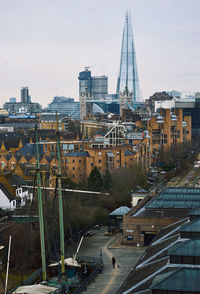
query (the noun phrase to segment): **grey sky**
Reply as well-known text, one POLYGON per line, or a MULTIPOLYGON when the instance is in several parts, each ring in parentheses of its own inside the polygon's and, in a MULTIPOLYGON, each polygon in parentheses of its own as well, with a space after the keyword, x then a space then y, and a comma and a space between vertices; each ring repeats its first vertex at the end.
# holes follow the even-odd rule
POLYGON ((19 100, 21 86, 28 86, 33 100, 47 106, 55 95, 71 96, 78 100, 78 73, 86 66, 91 66, 92 75, 109 75, 109 93, 115 92, 119 67, 122 33, 126 8, 130 9, 131 13, 140 83, 143 97, 147 98, 156 91, 173 89, 195 91, 200 90, 199 84, 200 70, 200 20, 199 16, 200 6, 200 0, 83 0, 0 0, 0 106, 11 97, 15 97, 19 100))

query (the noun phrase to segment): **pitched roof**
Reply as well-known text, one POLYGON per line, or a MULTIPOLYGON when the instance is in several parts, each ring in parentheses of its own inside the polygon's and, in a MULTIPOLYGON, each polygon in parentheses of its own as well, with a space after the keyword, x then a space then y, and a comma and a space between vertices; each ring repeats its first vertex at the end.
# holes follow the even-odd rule
POLYGON ((183 232, 200 232, 200 219, 195 219, 195 220, 188 222, 182 225, 180 231, 183 232))
POLYGON ((77 151, 73 152, 67 153, 68 154, 64 156, 68 157, 90 157, 89 153, 86 151, 77 151))
POLYGON ((188 218, 181 220, 171 224, 167 226, 162 228, 157 234, 153 241, 156 242, 157 242, 162 239, 166 237, 167 236, 171 236, 177 233, 178 232, 180 232, 181 226, 181 225, 185 224, 188 220, 188 218))
POLYGON ((193 293, 199 293, 200 285, 199 273, 199 269, 187 269, 183 268, 175 271, 158 275, 153 281, 152 285, 150 288, 154 290, 175 291, 181 291, 193 293))
POLYGON ((200 249, 200 240, 198 239, 193 239, 174 245, 169 251, 169 255, 186 256, 200 256, 199 247, 200 249))
POLYGON ((189 211, 188 215, 191 216, 200 216, 200 207, 196 208, 198 209, 193 209, 190 211, 189 211))
POLYGON ((15 186, 19 186, 24 185, 26 184, 25 180, 21 177, 15 174, 7 174, 6 176, 11 185, 15 186))
POLYGON ((136 152, 134 153, 129 150, 125 150, 124 152, 124 156, 131 156, 132 154, 132 156, 136 154, 136 152))
MULTIPOLYGON (((28 162, 34 155, 35 157, 37 152, 36 149, 36 144, 31 144, 29 143, 27 144, 22 148, 18 150, 15 154, 16 159, 19 160, 23 155, 27 160, 28 162)), ((43 145, 41 144, 38 145, 39 149, 39 154, 40 158, 42 157, 44 153, 43 150, 43 145)))
POLYGON ((122 206, 116 209, 108 215, 112 216, 122 216, 129 212, 130 210, 131 209, 125 206, 122 206))
MULTIPOLYGON (((56 122, 56 114, 54 113, 43 113, 45 114, 41 114, 40 120, 43 121, 48 122, 48 121, 52 122, 50 121, 56 122)), ((62 121, 65 117, 66 118, 68 117, 64 114, 62 114, 58 113, 57 115, 58 121, 62 121)))
POLYGON ((161 208, 168 209, 190 209, 198 207, 200 207, 200 189, 196 188, 168 188, 162 192, 157 196, 147 203, 146 208, 155 209, 163 209, 161 208))

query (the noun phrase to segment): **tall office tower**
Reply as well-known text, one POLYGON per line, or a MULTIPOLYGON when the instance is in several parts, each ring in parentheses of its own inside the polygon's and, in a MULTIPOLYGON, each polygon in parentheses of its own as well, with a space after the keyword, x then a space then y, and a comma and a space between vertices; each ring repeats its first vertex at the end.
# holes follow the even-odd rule
POLYGON ((28 87, 22 87, 21 90, 21 102, 24 103, 31 103, 31 96, 30 98, 28 87))
POLYGON ((133 96, 133 104, 136 102, 140 102, 142 101, 140 92, 138 74, 137 68, 135 51, 134 44, 132 29, 130 17, 130 13, 126 12, 125 24, 123 32, 122 45, 121 53, 120 68, 119 75, 117 83, 117 94, 122 93, 123 93, 126 88, 133 96))
POLYGON ((90 72, 89 67, 85 67, 85 70, 79 73, 79 78, 78 76, 79 82, 79 97, 83 95, 84 93, 87 97, 87 95, 92 95, 92 83, 91 70, 90 72))
POLYGON ((96 76, 92 77, 92 95, 94 100, 105 100, 106 96, 108 93, 108 77, 104 75, 102 76, 96 76))

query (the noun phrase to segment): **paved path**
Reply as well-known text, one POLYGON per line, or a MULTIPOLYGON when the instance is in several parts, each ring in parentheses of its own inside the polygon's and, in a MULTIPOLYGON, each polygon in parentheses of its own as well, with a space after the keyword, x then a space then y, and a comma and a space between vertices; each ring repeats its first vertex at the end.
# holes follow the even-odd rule
POLYGON ((98 275, 94 283, 89 284, 86 294, 115 294, 126 278, 138 260, 141 255, 143 254, 144 250, 142 250, 131 248, 127 248, 111 249, 107 247, 114 241, 117 236, 111 237, 104 236, 105 229, 101 231, 96 231, 94 236, 90 237, 84 239, 79 255, 84 256, 93 256, 98 258, 102 249, 102 253, 104 265, 103 273, 98 275), (112 268, 112 263, 111 260, 113 255, 119 264, 119 269, 116 265, 115 269, 112 268))

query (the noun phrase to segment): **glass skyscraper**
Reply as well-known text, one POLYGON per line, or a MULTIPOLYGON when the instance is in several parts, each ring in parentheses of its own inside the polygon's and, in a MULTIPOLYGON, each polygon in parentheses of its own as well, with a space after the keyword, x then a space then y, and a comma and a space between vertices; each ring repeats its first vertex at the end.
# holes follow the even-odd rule
POLYGON ((78 76, 79 82, 79 97, 83 95, 81 94, 86 94, 93 97, 91 98, 94 100, 105 100, 105 98, 108 93, 108 77, 104 75, 100 76, 91 76, 91 72, 89 69, 89 67, 85 67, 85 70, 79 73, 79 78, 78 76))
POLYGON ((122 44, 121 53, 120 68, 119 75, 117 83, 117 94, 121 93, 119 92, 124 92, 125 89, 132 93, 133 97, 133 103, 136 102, 141 102, 142 100, 140 92, 139 83, 138 73, 137 69, 136 58, 132 29, 130 15, 130 13, 126 12, 125 24, 123 32, 122 44))

